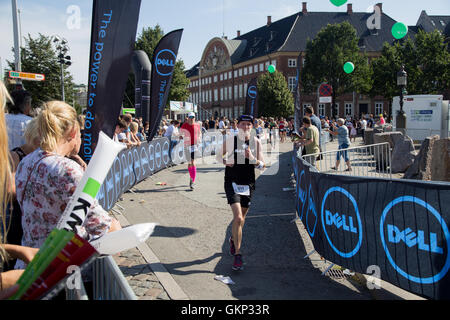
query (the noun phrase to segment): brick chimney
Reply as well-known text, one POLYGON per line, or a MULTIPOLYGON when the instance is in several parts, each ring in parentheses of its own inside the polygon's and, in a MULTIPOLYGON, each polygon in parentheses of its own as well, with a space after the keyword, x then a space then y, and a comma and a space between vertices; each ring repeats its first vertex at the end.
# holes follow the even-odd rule
POLYGON ((271 20, 271 16, 267 16, 267 26, 270 26, 272 22, 271 20))
POLYGON ((307 14, 307 2, 302 2, 302 12, 304 15, 307 14))
POLYGON ((353 4, 349 3, 347 5, 347 14, 349 14, 349 15, 353 13, 352 5, 353 4))
POLYGON ((239 30, 237 30, 237 37, 240 37, 241 35, 241 31, 239 30))
POLYGON ((376 6, 378 6, 380 9, 380 13, 383 13, 382 6, 384 4, 380 3, 377 3, 376 6))

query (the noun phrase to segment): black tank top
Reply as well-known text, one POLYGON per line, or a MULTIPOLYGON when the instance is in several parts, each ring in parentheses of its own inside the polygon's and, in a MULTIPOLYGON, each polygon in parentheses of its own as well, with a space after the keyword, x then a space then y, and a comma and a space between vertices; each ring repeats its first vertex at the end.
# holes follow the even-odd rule
POLYGON ((249 140, 244 141, 240 140, 235 135, 234 140, 234 149, 233 153, 234 157, 234 167, 226 167, 225 174, 225 181, 230 183, 234 182, 239 185, 249 185, 254 188, 255 182, 255 168, 254 164, 250 164, 249 159, 245 158, 245 147, 250 146, 252 154, 256 157, 257 153, 256 146, 256 142, 250 145, 249 140))

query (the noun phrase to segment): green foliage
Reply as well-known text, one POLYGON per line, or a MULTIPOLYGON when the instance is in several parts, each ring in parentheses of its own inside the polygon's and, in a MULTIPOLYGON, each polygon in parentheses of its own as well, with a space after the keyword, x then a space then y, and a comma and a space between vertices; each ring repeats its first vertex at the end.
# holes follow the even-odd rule
POLYGON ((189 86, 190 81, 185 75, 184 71, 185 67, 183 60, 177 60, 175 65, 170 92, 169 91, 168 101, 185 101, 189 98, 190 94, 189 90, 187 90, 188 84, 189 86))
POLYGON ((273 74, 265 73, 258 78, 258 92, 259 116, 272 117, 290 117, 294 112, 294 105, 293 96, 289 89, 285 78, 282 73, 275 71, 273 74))
MULTIPOLYGON (((38 73, 45 75, 45 81, 40 82, 30 81, 22 81, 24 88, 32 94, 32 101, 33 107, 40 107, 45 102, 52 100, 62 100, 60 79, 61 71, 56 51, 53 47, 51 37, 40 34, 36 39, 32 38, 29 34, 25 41, 25 45, 21 50, 21 63, 23 72, 38 73)), ((67 101, 70 105, 73 101, 74 94, 73 85, 73 78, 65 66, 64 71, 65 97, 67 101)), ((9 70, 15 70, 14 62, 8 61, 9 70)))
POLYGON ((330 25, 322 29, 314 40, 308 40, 305 58, 305 64, 301 76, 303 94, 310 94, 316 91, 320 84, 324 82, 333 86, 333 101, 336 96, 355 91, 364 94, 369 92, 372 86, 371 73, 366 54, 361 54, 358 45, 358 39, 356 31, 352 25, 347 22, 330 25), (355 71, 350 74, 346 74, 343 69, 346 62, 352 62, 355 66, 355 71))
POLYGON ((407 90, 409 94, 442 94, 450 85, 450 55, 444 37, 437 31, 427 33, 421 30, 416 36, 414 40, 410 38, 402 42, 396 42, 394 45, 384 44, 381 57, 375 59, 372 63, 374 85, 372 90, 371 95, 382 95, 389 99, 399 95, 399 89, 397 85, 397 73, 403 64, 408 75, 408 79, 407 90))

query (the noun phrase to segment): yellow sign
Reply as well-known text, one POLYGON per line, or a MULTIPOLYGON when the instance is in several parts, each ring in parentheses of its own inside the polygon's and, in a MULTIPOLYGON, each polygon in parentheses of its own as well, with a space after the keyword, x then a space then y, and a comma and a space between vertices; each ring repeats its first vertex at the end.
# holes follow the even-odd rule
POLYGON ((44 81, 45 79, 45 75, 43 74, 28 73, 24 72, 13 71, 9 71, 9 77, 12 78, 16 78, 24 80, 37 81, 44 81))

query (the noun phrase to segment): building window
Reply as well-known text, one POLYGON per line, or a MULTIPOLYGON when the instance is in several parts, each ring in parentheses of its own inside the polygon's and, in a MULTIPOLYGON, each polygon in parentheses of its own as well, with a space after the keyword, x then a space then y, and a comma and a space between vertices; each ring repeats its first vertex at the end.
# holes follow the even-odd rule
POLYGON ((213 101, 212 100, 212 90, 209 90, 209 102, 213 101))
POLYGON ((225 99, 224 100, 224 95, 223 88, 220 88, 220 101, 224 101, 225 99))
POLYGON ((318 109, 319 113, 319 116, 325 116, 325 104, 319 104, 319 111, 318 109))
POLYGON ((297 67, 297 60, 295 59, 289 59, 288 62, 288 67, 293 68, 297 67))
POLYGON ((251 74, 253 73, 253 66, 250 66, 249 69, 248 73, 249 71, 249 74, 251 74))
POLYGON ((220 74, 220 81, 223 81, 223 74, 220 74))
POLYGON ((244 69, 244 75, 247 75, 248 73, 248 69, 246 66, 244 69))
POLYGON ((293 92, 294 92, 296 85, 296 77, 288 77, 288 86, 290 91, 293 92))
POLYGON ((264 64, 262 63, 260 64, 259 65, 259 72, 263 72, 264 68, 264 64))
POLYGON ((229 89, 229 99, 232 100, 232 88, 230 85, 228 89, 229 89))
POLYGON ((214 83, 218 82, 217 81, 217 75, 215 75, 214 78, 214 83))
POLYGON ((240 68, 239 71, 239 77, 242 77, 243 72, 242 74, 242 68, 240 68))
POLYGON ((234 99, 237 99, 238 97, 238 86, 236 85, 234 85, 234 99))
POLYGON ((223 76, 224 78, 224 80, 228 80, 228 74, 226 71, 223 76))
POLYGON ((276 60, 272 60, 271 63, 272 65, 276 67, 277 63, 276 60))
POLYGON ((383 114, 383 103, 381 102, 376 102, 375 105, 375 115, 378 116, 381 114, 383 114))
POLYGON ((243 86, 241 83, 239 86, 239 98, 243 98, 243 86))
POLYGON ((218 89, 214 89, 214 101, 217 102, 218 100, 218 89))
POLYGON ((234 70, 234 78, 237 78, 238 74, 238 71, 236 70, 234 70))
POLYGON ((228 77, 231 81, 232 77, 232 73, 233 72, 229 71, 228 76, 228 77))
POLYGON ((353 116, 353 104, 351 103, 345 103, 345 116, 353 116))
POLYGON ((244 85, 244 94, 246 97, 247 93, 247 86, 248 86, 246 82, 244 85))

